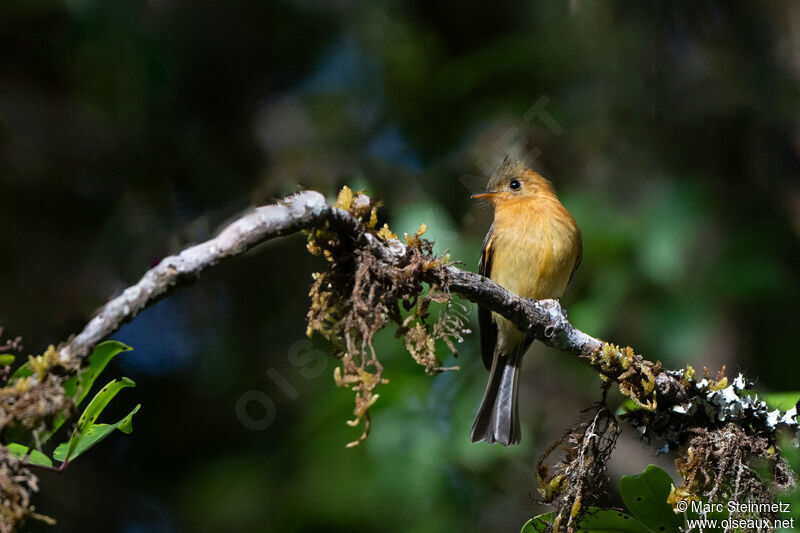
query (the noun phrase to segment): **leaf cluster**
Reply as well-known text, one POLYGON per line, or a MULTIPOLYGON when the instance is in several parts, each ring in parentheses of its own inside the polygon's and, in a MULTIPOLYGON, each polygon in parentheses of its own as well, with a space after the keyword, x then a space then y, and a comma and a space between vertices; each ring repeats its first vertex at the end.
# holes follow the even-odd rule
POLYGON ((32 466, 60 472, 71 462, 117 430, 127 433, 132 432, 132 417, 140 408, 139 404, 120 420, 112 424, 98 423, 98 419, 113 398, 123 389, 136 386, 134 382, 126 377, 111 380, 94 395, 82 412, 66 440, 53 447, 47 445, 88 396, 99 376, 115 356, 132 348, 116 341, 106 341, 96 346, 81 369, 72 370, 73 362, 61 360, 56 349, 52 345, 41 355, 31 357, 6 378, 6 384, 0 391, 2 417, 0 427, 3 444, 0 448, 0 488, 4 489, 0 496, 0 532, 13 531, 18 523, 28 517, 51 520, 35 513, 30 503, 30 492, 37 490, 37 480, 27 467, 32 466), (61 462, 57 467, 53 461, 61 462))
POLYGON ((642 473, 633 476, 627 475, 622 477, 620 483, 620 495, 627 509, 621 510, 589 507, 583 511, 577 519, 569 520, 570 516, 557 512, 538 515, 527 522, 520 533, 568 532, 583 532, 658 533, 680 533, 683 529, 685 516, 676 514, 668 500, 674 485, 669 475, 662 469, 654 465, 649 465, 642 473))

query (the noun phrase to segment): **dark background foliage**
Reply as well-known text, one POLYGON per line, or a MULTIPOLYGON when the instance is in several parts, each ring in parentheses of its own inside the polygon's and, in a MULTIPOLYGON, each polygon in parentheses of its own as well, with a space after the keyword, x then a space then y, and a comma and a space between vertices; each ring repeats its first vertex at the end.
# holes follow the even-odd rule
MULTIPOLYGON (((400 233, 427 223, 438 246, 473 270, 491 214, 467 198, 481 188, 492 162, 508 152, 524 156, 554 184, 584 230, 585 260, 564 300, 575 325, 599 337, 626 344, 668 366, 742 370, 758 377, 760 390, 797 389, 797 299, 800 280, 800 129, 799 125, 800 11, 793 2, 427 2, 134 0, 10 0, 0 4, 0 229, 0 317, 7 332, 23 336, 26 353, 36 353, 80 330, 91 313, 162 257, 205 238, 242 210, 307 186, 331 195, 347 183, 387 203, 382 215, 400 233), (529 111, 537 102, 549 115, 529 111)), ((562 354, 536 345, 527 359, 522 382, 523 445, 512 449, 468 444, 468 432, 486 380, 473 334, 455 361, 463 370, 430 379, 410 359, 389 332, 377 340, 390 380, 373 412, 374 430, 365 446, 344 449, 359 433, 343 423, 352 414, 351 394, 333 385, 328 348, 322 340, 303 341, 310 274, 324 264, 306 253, 300 235, 267 244, 206 274, 199 283, 146 311, 114 337, 134 346, 109 372, 134 378, 139 386, 119 396, 119 413, 142 401, 132 436, 116 436, 76 462, 63 476, 42 474, 37 509, 59 519, 58 531, 513 531, 540 508, 535 503, 534 459, 600 395, 598 378, 562 354), (264 431, 249 430, 246 421, 269 415, 255 401, 237 415, 237 401, 253 390, 275 405, 275 421, 264 431)), ((625 436, 613 462, 612 477, 639 471, 658 457, 625 436)))

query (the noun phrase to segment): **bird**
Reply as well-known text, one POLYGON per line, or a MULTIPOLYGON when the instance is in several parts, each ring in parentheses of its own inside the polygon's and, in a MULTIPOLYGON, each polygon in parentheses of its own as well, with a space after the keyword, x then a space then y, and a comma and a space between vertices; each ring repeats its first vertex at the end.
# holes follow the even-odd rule
MULTIPOLYGON (((559 200, 551 182, 529 168, 522 162, 506 157, 491 174, 486 191, 471 196, 475 199, 486 199, 492 204, 494 212, 493 222, 484 240, 479 263, 479 273, 518 296, 535 300, 561 297, 582 259, 582 238, 577 222, 559 200)), ((522 357, 534 340, 532 336, 517 329, 509 320, 479 305, 478 316, 482 359, 490 375, 470 436, 472 442, 498 443, 507 446, 520 443, 521 437, 518 409, 518 385, 522 357)))

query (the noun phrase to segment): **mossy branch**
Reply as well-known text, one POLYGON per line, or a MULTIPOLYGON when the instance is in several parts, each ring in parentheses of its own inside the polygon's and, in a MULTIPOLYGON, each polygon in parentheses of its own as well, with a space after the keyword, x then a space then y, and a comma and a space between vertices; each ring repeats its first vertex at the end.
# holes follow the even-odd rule
MULTIPOLYGON (((330 339, 341 362, 335 377, 337 384, 354 389, 356 400, 352 426, 364 422, 364 433, 352 446, 366 438, 369 428, 369 407, 378 399, 375 389, 385 381, 371 341, 376 331, 394 322, 410 354, 429 372, 443 371, 435 355, 434 342, 441 339, 453 350, 453 341, 465 333, 463 313, 454 307, 450 295, 456 294, 500 314, 547 345, 572 354, 601 375, 606 389, 614 382, 636 407, 624 417, 647 438, 654 438, 683 451, 677 465, 684 475, 684 485, 675 489, 673 497, 720 496, 723 492, 762 500, 770 494, 756 477, 738 476, 735 483, 725 477, 726 470, 748 471, 747 462, 754 457, 768 461, 779 485, 794 483, 784 461, 773 450, 780 429, 798 433, 797 406, 785 412, 770 410, 764 402, 743 393, 753 385, 740 374, 730 381, 722 371, 714 378, 696 376, 692 367, 673 371, 663 369, 661 363, 646 360, 631 349, 607 343, 575 328, 557 300, 532 301, 516 296, 485 277, 459 269, 446 258, 433 256, 431 243, 422 238, 425 228, 401 242, 386 225, 378 228, 376 207, 367 196, 344 189, 334 206, 313 190, 295 194, 271 205, 258 208, 236 220, 214 238, 166 258, 121 294, 107 303, 79 334, 60 346, 58 355, 67 368, 144 309, 187 281, 194 281, 203 270, 275 237, 306 230, 310 252, 325 256, 329 270, 316 274, 308 320, 309 334, 315 331, 330 339), (445 303, 447 309, 434 324, 427 323, 431 302, 445 303), (730 444, 723 450, 718 443, 730 444)), ((542 460, 538 470, 544 498, 557 504, 568 530, 578 521, 591 495, 586 492, 604 472, 605 459, 616 442, 618 427, 605 406, 605 393, 592 422, 573 427, 560 442, 572 445, 561 465, 549 470, 542 460)))
MULTIPOLYGON (((408 279, 420 283, 436 283, 443 291, 456 294, 509 318, 520 330, 529 332, 546 345, 571 353, 611 381, 619 383, 622 391, 648 412, 671 418, 695 417, 701 414, 717 427, 731 421, 745 425, 764 435, 772 435, 781 426, 797 431, 796 408, 785 412, 769 410, 765 403, 739 394, 750 386, 742 375, 721 387, 722 380, 697 379, 689 368, 670 372, 632 352, 631 348, 619 348, 578 330, 568 321, 566 313, 557 300, 534 301, 518 297, 486 278, 443 261, 434 268, 420 269, 416 279, 408 279)), ((305 191, 288 197, 274 204, 257 208, 228 225, 214 238, 165 258, 133 285, 105 304, 80 333, 63 344, 58 351, 62 360, 86 355, 99 342, 112 334, 146 307, 156 302, 184 282, 193 281, 205 270, 223 261, 240 255, 255 246, 273 238, 305 230, 327 228, 339 237, 340 253, 354 254, 364 250, 386 267, 407 266, 410 250, 419 244, 400 242, 385 226, 376 232, 374 206, 365 195, 354 195, 345 209, 330 205, 319 192, 305 191)))

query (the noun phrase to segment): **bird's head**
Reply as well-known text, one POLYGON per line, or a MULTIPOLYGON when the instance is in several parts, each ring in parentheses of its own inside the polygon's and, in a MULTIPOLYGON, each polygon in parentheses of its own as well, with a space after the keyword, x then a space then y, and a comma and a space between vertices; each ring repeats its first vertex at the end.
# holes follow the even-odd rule
POLYGON ((490 178, 485 192, 471 195, 473 199, 485 199, 490 201, 495 205, 507 203, 516 203, 517 201, 534 200, 541 197, 554 195, 553 187, 549 181, 527 167, 521 162, 506 157, 493 173, 490 178))

